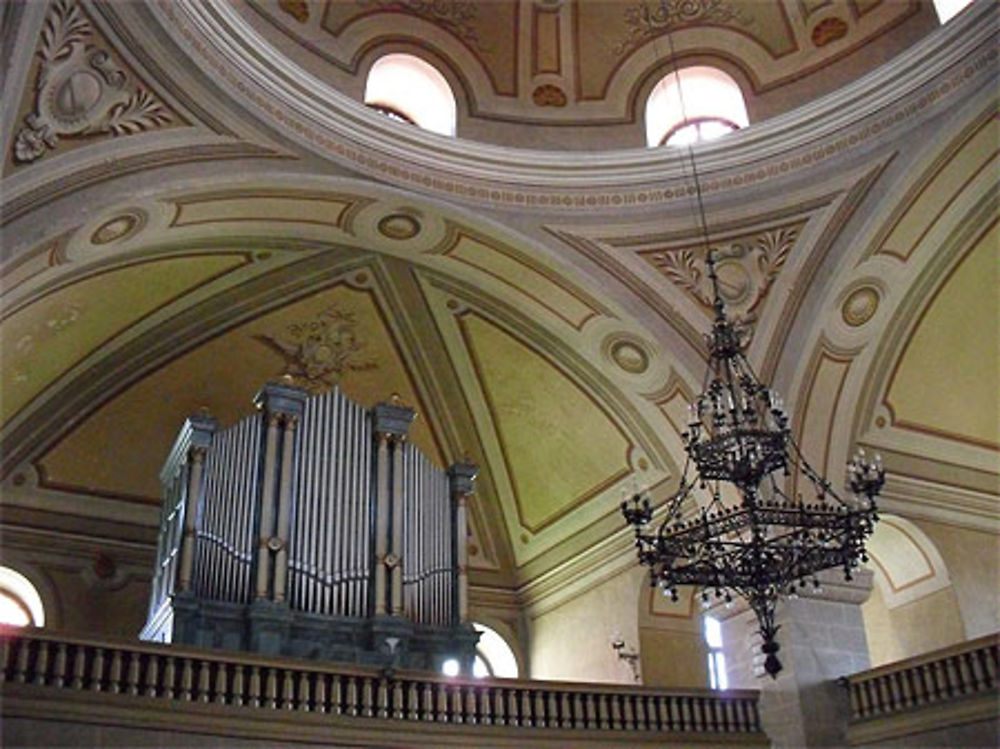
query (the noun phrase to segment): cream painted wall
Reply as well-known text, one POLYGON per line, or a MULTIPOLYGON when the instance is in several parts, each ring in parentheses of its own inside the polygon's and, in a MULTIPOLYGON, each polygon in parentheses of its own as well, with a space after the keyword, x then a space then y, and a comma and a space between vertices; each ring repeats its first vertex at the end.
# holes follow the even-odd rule
POLYGON ((954 589, 965 630, 965 636, 969 639, 1000 631, 1000 536, 992 533, 919 520, 917 524, 935 544, 947 567, 954 589))
POLYGON ((639 598, 646 569, 633 564, 624 572, 601 583, 588 591, 549 611, 531 619, 531 678, 621 683, 633 683, 632 674, 627 664, 619 659, 609 644, 613 635, 618 632, 625 640, 627 649, 636 649, 639 643, 637 615, 639 598))
POLYGON ((868 643, 871 668, 919 655, 963 641, 966 637, 954 589, 950 586, 911 602, 888 609, 878 585, 876 584, 869 599, 862 607, 866 635, 868 643))

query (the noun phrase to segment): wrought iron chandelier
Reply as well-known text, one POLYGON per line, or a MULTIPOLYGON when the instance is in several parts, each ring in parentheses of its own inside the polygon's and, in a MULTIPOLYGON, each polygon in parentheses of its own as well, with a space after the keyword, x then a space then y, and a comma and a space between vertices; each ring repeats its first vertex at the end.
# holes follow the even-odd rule
POLYGON ((666 501, 665 517, 655 529, 648 528, 654 511, 647 495, 637 493, 620 507, 627 523, 634 527, 639 561, 650 568, 651 582, 677 601, 679 585, 699 586, 707 603, 710 592, 729 603, 735 594, 744 598, 757 616, 766 672, 774 678, 781 669, 777 654, 775 611, 778 598, 795 593, 809 583, 818 588, 817 572, 840 566, 849 581, 857 564, 867 561, 865 542, 877 520, 876 498, 885 480, 880 457, 869 461, 862 450, 848 463, 848 481, 854 497, 845 499, 805 460, 793 438, 780 396, 758 380, 744 354, 744 331, 727 316, 720 293, 711 250, 706 261, 714 295, 715 320, 708 340, 709 364, 702 390, 690 407, 688 430, 683 434, 687 459, 678 490, 666 501), (815 489, 815 501, 791 498, 783 486, 795 471, 815 489), (684 515, 686 500, 693 498, 696 487, 706 492, 708 501, 689 518, 684 515), (736 492, 722 489, 728 483, 736 492))
POLYGON ((729 604, 735 595, 744 598, 757 617, 767 673, 774 678, 782 667, 777 657, 775 610, 780 597, 794 594, 808 584, 818 588, 817 572, 839 566, 849 581, 853 569, 866 560, 865 543, 877 520, 876 498, 885 482, 880 456, 870 461, 861 449, 848 465, 848 484, 854 496, 845 499, 804 459, 793 437, 780 395, 758 379, 745 355, 746 330, 726 314, 709 237, 693 148, 688 149, 706 254, 707 275, 712 291, 714 318, 711 333, 707 335, 708 367, 700 394, 690 406, 688 429, 683 435, 687 459, 677 491, 667 500, 663 521, 651 528, 653 509, 649 497, 639 492, 620 506, 626 522, 634 527, 639 562, 650 568, 650 582, 677 601, 679 585, 701 587, 703 601, 709 602, 711 593, 729 604), (789 497, 785 485, 797 474, 815 489, 815 500, 789 497), (702 506, 689 516, 684 515, 689 498, 694 501, 696 489, 701 490, 702 506))

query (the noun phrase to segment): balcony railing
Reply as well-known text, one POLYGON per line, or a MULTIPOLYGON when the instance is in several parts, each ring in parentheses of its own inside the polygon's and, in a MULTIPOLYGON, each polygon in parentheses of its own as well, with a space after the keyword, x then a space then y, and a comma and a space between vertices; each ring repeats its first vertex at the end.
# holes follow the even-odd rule
POLYGON ((1000 637, 994 634, 930 653, 856 674, 846 679, 849 690, 852 721, 862 721, 927 707, 961 698, 995 693, 998 687, 997 673, 1000 656, 1000 637))
POLYGON ((18 693, 18 685, 27 685, 24 691, 58 700, 54 692, 141 696, 159 704, 204 703, 233 707, 233 715, 292 714, 328 715, 328 720, 341 724, 352 719, 377 719, 396 726, 433 724, 615 732, 621 739, 659 733, 684 734, 688 743, 765 743, 759 722, 756 692, 731 690, 720 694, 702 690, 673 690, 669 693, 649 688, 517 680, 458 680, 412 672, 397 672, 171 646, 94 641, 35 630, 0 630, 0 677, 7 697, 18 693))

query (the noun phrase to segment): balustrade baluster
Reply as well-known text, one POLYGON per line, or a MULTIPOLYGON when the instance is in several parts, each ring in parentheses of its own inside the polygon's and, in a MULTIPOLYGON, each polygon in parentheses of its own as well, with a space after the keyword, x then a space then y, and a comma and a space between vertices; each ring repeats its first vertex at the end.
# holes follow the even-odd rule
POLYGON ((1000 650, 995 644, 980 651, 985 668, 987 686, 991 686, 996 683, 997 673, 998 650, 1000 650))
POLYGON ((520 721, 519 725, 524 726, 533 726, 537 725, 536 721, 536 717, 533 710, 531 695, 530 691, 523 688, 520 692, 520 721))
POLYGON ((931 664, 936 688, 936 697, 939 701, 945 699, 949 696, 949 687, 945 670, 944 665, 942 661, 936 661, 931 664))
POLYGON ((261 688, 261 683, 260 668, 255 665, 251 667, 251 673, 249 683, 249 706, 255 708, 260 706, 261 688))
POLYGON ((571 694, 567 692, 561 692, 559 696, 559 704, 560 726, 566 728, 572 728, 574 723, 573 714, 571 703, 571 694))
POLYGON ((162 697, 169 699, 174 699, 176 692, 175 688, 176 672, 176 665, 174 656, 167 656, 164 672, 163 687, 162 697))
POLYGON ((157 694, 159 675, 159 655, 150 653, 147 657, 147 665, 145 673, 145 696, 155 698, 157 694))
POLYGON ((220 662, 216 664, 216 669, 214 691, 214 702, 217 704, 227 704, 229 687, 228 680, 228 665, 224 663, 220 662))
MULTIPOLYGON (((242 664, 234 664, 230 705, 243 706, 245 703, 245 666, 242 664)), ((168 668, 170 662, 168 658, 168 668)))
POLYGON ((401 720, 405 719, 404 702, 405 689, 403 683, 395 679, 392 683, 391 695, 392 719, 401 720))
POLYGON ((956 658, 959 677, 963 693, 967 694, 975 691, 974 679, 968 658, 969 653, 962 653, 956 658))
POLYGON ((649 730, 653 728, 652 723, 648 716, 647 705, 647 699, 645 695, 637 695, 635 699, 635 718, 637 730, 649 730))
POLYGON ((280 706, 286 710, 293 710, 295 707, 295 685, 292 671, 289 669, 282 669, 282 674, 280 700, 280 706))
POLYGON ((666 695, 658 695, 653 698, 656 708, 657 730, 671 730, 671 720, 669 710, 669 705, 673 698, 666 695))
POLYGON ((518 690, 510 689, 507 692, 507 701, 508 711, 507 724, 515 726, 522 725, 520 718, 518 694, 518 690))
POLYGON ((335 673, 331 678, 332 682, 331 705, 331 712, 334 714, 343 714, 346 712, 345 701, 345 689, 342 677, 335 673))
POLYGON ((635 715, 634 704, 634 695, 630 694, 625 694, 620 696, 622 707, 621 728, 625 730, 630 730, 634 728, 635 715))
POLYGON ((354 716, 358 715, 358 688, 355 676, 350 676, 347 682, 345 698, 345 708, 344 710, 347 715, 354 716))
POLYGON ((107 691, 113 694, 119 694, 122 690, 122 652, 117 649, 113 649, 111 656, 111 662, 109 667, 108 684, 107 691))
POLYGON ((373 681, 370 677, 362 676, 361 698, 362 702, 361 709, 361 714, 365 717, 373 717, 375 711, 374 706, 374 692, 373 681))
POLYGON ((44 685, 46 680, 48 668, 49 658, 50 642, 43 640, 39 640, 38 645, 35 662, 35 674, 34 683, 37 685, 44 685))
POLYGON ((180 699, 184 701, 191 701, 192 697, 193 675, 192 661, 188 658, 184 658, 182 663, 180 699))
POLYGON ((211 666, 210 662, 203 660, 198 660, 198 672, 196 700, 205 703, 210 702, 210 672, 211 666))
POLYGON ((422 687, 422 703, 423 721, 434 721, 434 703, 432 686, 429 682, 425 682, 422 687))
POLYGON ((692 698, 687 696, 679 698, 680 708, 680 728, 683 730, 692 730, 694 725, 694 718, 692 698))
POLYGON ((962 681, 959 675, 957 665, 957 657, 951 656, 944 659, 944 672, 946 676, 949 697, 953 697, 962 694, 962 681))
POLYGON ((493 725, 493 716, 492 712, 493 704, 493 689, 485 686, 480 692, 480 704, 481 708, 480 721, 485 725, 493 725))
POLYGON ((12 638, 9 636, 0 637, 0 683, 7 682, 7 672, 10 667, 10 663, 12 648, 12 638))
POLYGON ((611 714, 610 719, 610 728, 615 729, 622 729, 626 727, 624 721, 624 713, 622 703, 622 695, 612 693, 609 695, 610 709, 611 714))
POLYGON ((315 678, 314 701, 314 709, 316 712, 323 713, 330 711, 328 700, 328 683, 329 675, 325 673, 318 673, 315 678))
POLYGON ((507 690, 504 688, 497 688, 493 694, 493 720, 496 725, 507 725, 507 717, 506 708, 507 704, 506 695, 507 690))
POLYGON ((451 722, 458 723, 462 723, 464 719, 463 710, 462 687, 458 685, 454 685, 450 687, 451 717, 451 722))
POLYGON ((595 701, 595 695, 591 692, 587 692, 584 698, 585 706, 585 718, 583 728, 589 729, 600 728, 600 723, 598 712, 597 701, 595 701))
POLYGON ((277 675, 275 669, 270 667, 266 669, 266 674, 264 688, 264 706, 273 710, 278 708, 278 692, 277 675))
POLYGON ((411 720, 420 720, 421 716, 421 691, 415 681, 408 681, 405 689, 406 719, 411 720))
POLYGON ((550 727, 558 727, 561 723, 561 718, 558 705, 558 697, 556 693, 548 690, 546 702, 546 725, 550 727))
MULTIPOLYGON (((76 645, 74 649, 71 688, 75 690, 82 690, 85 671, 85 665, 86 655, 85 648, 81 645, 76 645)), ((17 670, 17 681, 22 682, 25 680, 25 672, 27 668, 28 648, 28 643, 25 641, 21 643, 21 650, 19 654, 17 670)), ((129 692, 133 694, 136 692, 129 692)))
POLYGON ((608 696, 602 693, 595 696, 598 704, 598 714, 599 718, 598 725, 600 729, 608 729, 612 727, 609 723, 609 715, 608 696))
POLYGON ((376 700, 377 698, 376 712, 378 718, 387 718, 389 715, 389 702, 388 683, 384 677, 378 681, 376 700))
POLYGON ((438 722, 447 722, 448 718, 448 705, 446 689, 443 683, 436 683, 436 713, 435 717, 438 722))
POLYGON ((477 711, 477 691, 475 687, 470 685, 463 686, 465 694, 465 699, 464 722, 468 724, 478 724, 479 722, 477 711))
POLYGON ((579 692, 573 692, 570 696, 571 711, 572 717, 571 728, 580 729, 585 728, 585 717, 584 712, 585 708, 583 695, 579 692))
POLYGON ((65 681, 67 674, 67 647, 66 643, 61 642, 57 645, 55 662, 53 670, 53 685, 57 687, 61 688, 65 685, 65 681))
POLYGON ((312 703, 309 673, 302 670, 299 674, 297 693, 297 705, 299 710, 305 712, 309 712, 312 710, 311 701, 312 703))
MULTIPOLYGON (((18 683, 25 683, 27 679, 27 675, 29 660, 29 651, 30 641, 22 638, 17 640, 17 654, 15 662, 14 675, 14 681, 18 683)), ((74 682, 74 688, 78 689, 81 687, 74 682)))

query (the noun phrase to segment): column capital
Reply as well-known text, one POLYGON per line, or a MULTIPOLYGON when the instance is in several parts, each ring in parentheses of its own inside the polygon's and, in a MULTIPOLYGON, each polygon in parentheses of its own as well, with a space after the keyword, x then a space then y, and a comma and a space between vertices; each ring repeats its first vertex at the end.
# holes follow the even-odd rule
POLYGON ((302 415, 305 402, 309 394, 305 389, 290 384, 271 382, 263 386, 254 397, 255 406, 270 416, 278 415, 297 420, 302 415))
POLYGON ((405 438, 412 423, 416 416, 415 411, 408 407, 392 403, 379 402, 373 409, 374 427, 375 434, 381 435, 387 435, 397 438, 405 438))
POLYGON ((450 490, 453 497, 465 497, 475 492, 475 481, 478 475, 479 467, 475 464, 464 460, 453 464, 446 470, 449 478, 450 490))

